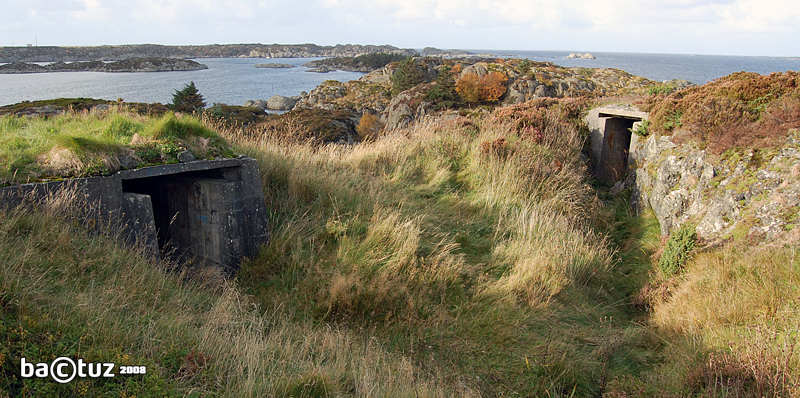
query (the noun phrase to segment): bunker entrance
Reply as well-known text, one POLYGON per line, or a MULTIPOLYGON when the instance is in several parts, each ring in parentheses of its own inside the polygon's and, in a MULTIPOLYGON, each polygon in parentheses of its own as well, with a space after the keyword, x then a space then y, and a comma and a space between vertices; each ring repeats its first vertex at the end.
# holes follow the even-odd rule
POLYGON ((234 273, 243 259, 257 255, 260 245, 267 242, 270 236, 268 215, 258 165, 254 159, 241 156, 236 158, 194 161, 145 167, 120 171, 111 176, 83 178, 0 188, 0 203, 14 204, 32 200, 40 201, 52 193, 65 189, 76 189, 76 197, 86 209, 86 214, 81 216, 82 222, 97 229, 116 225, 119 238, 142 249, 147 254, 164 253, 184 264, 217 266, 229 275, 234 273))
POLYGON ((641 121, 641 118, 631 117, 623 117, 616 115, 600 114, 600 118, 605 118, 603 133, 601 154, 596 169, 596 177, 601 180, 607 183, 612 184, 621 179, 627 171, 628 167, 628 162, 632 136, 631 130, 636 122, 641 121))
POLYGON ((241 182, 237 175, 238 168, 222 168, 123 180, 122 185, 123 195, 133 202, 139 203, 136 207, 152 213, 153 228, 145 232, 150 234, 149 240, 157 244, 158 249, 172 259, 184 263, 188 262, 208 265, 225 266, 231 263, 231 253, 228 249, 231 232, 230 220, 234 210, 225 198, 234 195, 241 182))

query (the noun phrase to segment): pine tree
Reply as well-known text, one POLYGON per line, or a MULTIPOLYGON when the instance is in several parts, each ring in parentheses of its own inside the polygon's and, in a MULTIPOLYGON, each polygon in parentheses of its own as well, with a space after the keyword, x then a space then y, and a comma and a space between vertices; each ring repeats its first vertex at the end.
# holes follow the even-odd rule
POLYGON ((423 73, 418 67, 417 63, 413 57, 408 57, 401 62, 398 68, 394 73, 392 79, 392 95, 395 96, 401 92, 413 87, 414 87, 425 80, 423 73))
POLYGON ((176 90, 173 96, 173 100, 170 106, 171 110, 189 113, 204 110, 206 105, 203 96, 199 93, 192 80, 189 84, 186 84, 182 90, 176 90))
POLYGON ((451 70, 449 66, 444 66, 440 71, 437 77, 435 84, 428 93, 427 97, 434 105, 434 109, 439 109, 445 107, 454 107, 460 104, 460 99, 456 90, 455 82, 452 76, 451 70))

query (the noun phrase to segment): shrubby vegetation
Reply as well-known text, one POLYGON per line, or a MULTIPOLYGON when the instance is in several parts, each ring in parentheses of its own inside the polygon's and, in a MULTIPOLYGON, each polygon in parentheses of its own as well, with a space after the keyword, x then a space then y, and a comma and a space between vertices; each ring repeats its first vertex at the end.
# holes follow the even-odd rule
POLYGON ((767 75, 744 72, 734 73, 702 86, 693 87, 672 93, 654 88, 653 96, 644 101, 643 110, 650 112, 653 132, 659 134, 674 135, 676 140, 692 142, 707 148, 714 154, 720 154, 728 149, 736 147, 742 148, 767 147, 782 144, 790 130, 800 128, 800 72, 789 71, 767 75))
POLYGON ((440 70, 434 86, 428 91, 427 99, 432 102, 435 110, 457 107, 462 102, 456 90, 455 81, 449 66, 443 66, 440 70))
POLYGON ((400 64, 392 77, 392 95, 395 96, 401 92, 413 87, 425 81, 424 75, 418 63, 414 57, 406 57, 400 64))
POLYGON ((473 105, 479 103, 481 99, 480 95, 479 78, 477 74, 467 74, 456 81, 456 91, 466 103, 473 105))
POLYGON ((373 141, 378 138, 383 128, 379 117, 370 113, 365 113, 359 120, 356 130, 362 141, 369 142, 373 141))
POLYGON ((456 90, 463 100, 469 104, 488 103, 495 103, 504 95, 507 90, 507 84, 508 78, 503 72, 493 71, 479 78, 477 74, 469 73, 461 77, 456 84, 456 90))
POLYGON ((659 259, 659 268, 666 277, 670 277, 675 274, 681 272, 688 261, 691 253, 695 247, 697 239, 697 235, 693 227, 684 225, 672 232, 659 259))

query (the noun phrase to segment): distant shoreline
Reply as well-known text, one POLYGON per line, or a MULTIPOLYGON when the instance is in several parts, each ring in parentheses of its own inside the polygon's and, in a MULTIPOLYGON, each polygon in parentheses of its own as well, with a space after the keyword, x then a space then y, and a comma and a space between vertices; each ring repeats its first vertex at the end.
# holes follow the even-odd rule
MULTIPOLYGON (((168 58, 187 59, 210 58, 301 58, 330 57, 354 57, 360 55, 376 53, 393 53, 409 56, 419 53, 415 49, 400 48, 389 45, 350 45, 321 46, 313 44, 284 45, 276 44, 247 44, 170 46, 151 44, 139 44, 137 45, 60 47, 56 46, 38 47, 0 47, 0 63, 37 62, 113 61, 120 61, 135 58, 168 58)), ((433 48, 425 48, 421 55, 441 57, 462 56, 470 53, 460 50, 441 50, 433 48)))
POLYGON ((190 60, 167 58, 136 58, 128 60, 111 62, 96 61, 74 62, 70 63, 60 62, 55 62, 45 65, 41 65, 34 63, 17 62, 0 65, 0 74, 20 74, 66 72, 99 72, 122 73, 157 72, 172 71, 191 71, 209 69, 206 65, 190 60))

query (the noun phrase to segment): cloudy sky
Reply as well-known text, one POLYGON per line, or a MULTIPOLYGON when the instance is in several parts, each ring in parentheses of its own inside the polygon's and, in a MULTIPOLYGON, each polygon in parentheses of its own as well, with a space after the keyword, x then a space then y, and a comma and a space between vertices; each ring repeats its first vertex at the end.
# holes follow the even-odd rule
POLYGON ((430 46, 437 48, 638 52, 693 54, 800 56, 800 0, 402 0, 396 1, 374 0, 112 0, 0 0, 0 46, 23 45, 37 41, 39 45, 88 45, 148 43, 169 44, 257 43, 384 44, 415 48, 430 46))

